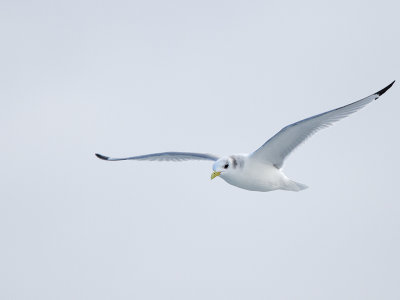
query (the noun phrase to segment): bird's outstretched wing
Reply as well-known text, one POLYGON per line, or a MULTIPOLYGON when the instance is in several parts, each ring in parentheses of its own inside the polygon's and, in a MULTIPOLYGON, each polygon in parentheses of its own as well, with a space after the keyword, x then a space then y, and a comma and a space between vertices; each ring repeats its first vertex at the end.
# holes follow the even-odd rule
POLYGON ((310 117, 287 126, 282 129, 265 143, 258 149, 250 155, 251 158, 272 164, 278 168, 281 168, 285 159, 293 150, 318 131, 325 128, 359 110, 374 100, 378 98, 388 90, 395 82, 394 80, 391 84, 379 91, 365 98, 342 107, 335 109, 310 117))
POLYGON ((219 157, 215 156, 217 155, 199 153, 185 152, 164 152, 160 153, 156 153, 130 157, 122 158, 112 158, 99 154, 95 154, 98 158, 109 161, 132 160, 136 160, 159 161, 176 161, 199 160, 207 160, 216 161, 219 157))

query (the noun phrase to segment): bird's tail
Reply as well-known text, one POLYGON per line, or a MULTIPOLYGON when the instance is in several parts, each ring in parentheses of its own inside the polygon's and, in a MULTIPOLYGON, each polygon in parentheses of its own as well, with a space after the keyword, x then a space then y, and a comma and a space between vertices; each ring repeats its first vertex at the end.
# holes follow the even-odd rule
POLYGON ((292 180, 288 180, 285 185, 282 189, 290 191, 300 191, 308 188, 308 186, 304 184, 296 182, 292 180))

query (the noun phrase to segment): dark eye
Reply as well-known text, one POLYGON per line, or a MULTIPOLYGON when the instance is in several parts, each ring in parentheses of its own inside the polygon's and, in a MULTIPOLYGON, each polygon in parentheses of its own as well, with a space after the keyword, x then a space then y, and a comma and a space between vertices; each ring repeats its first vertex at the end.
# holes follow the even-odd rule
POLYGON ((225 164, 224 168, 227 169, 229 166, 229 164, 225 164))

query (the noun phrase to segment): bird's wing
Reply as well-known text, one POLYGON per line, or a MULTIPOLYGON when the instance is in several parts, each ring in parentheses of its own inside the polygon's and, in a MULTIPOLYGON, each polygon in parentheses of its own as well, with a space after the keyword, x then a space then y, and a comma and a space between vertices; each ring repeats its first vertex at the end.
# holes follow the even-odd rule
POLYGON ((265 143, 258 149, 250 155, 250 157, 266 163, 270 163, 279 168, 281 168, 285 159, 293 150, 318 131, 325 128, 359 110, 374 100, 378 98, 388 90, 393 85, 395 81, 394 81, 383 89, 365 98, 342 107, 335 109, 310 117, 287 126, 282 129, 265 143))
POLYGON ((160 161, 176 161, 199 160, 207 160, 216 161, 219 157, 215 156, 217 155, 199 153, 185 152, 165 152, 161 153, 148 154, 137 156, 122 158, 112 158, 99 154, 94 154, 100 159, 109 161, 130 160, 137 160, 160 161))

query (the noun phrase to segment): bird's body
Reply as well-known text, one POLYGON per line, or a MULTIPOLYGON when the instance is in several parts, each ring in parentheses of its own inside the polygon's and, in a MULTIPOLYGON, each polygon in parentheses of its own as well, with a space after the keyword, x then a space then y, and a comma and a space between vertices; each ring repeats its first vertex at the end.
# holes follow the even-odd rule
POLYGON ((127 160, 177 161, 194 160, 207 160, 214 161, 211 179, 219 176, 230 184, 248 190, 266 192, 276 190, 300 191, 308 187, 304 184, 298 183, 290 179, 283 173, 281 169, 286 158, 293 150, 318 131, 325 128, 359 110, 378 98, 388 90, 394 83, 394 81, 383 89, 371 95, 353 103, 316 115, 294 123, 285 127, 276 134, 255 151, 249 154, 238 154, 225 157, 220 157, 210 154, 187 152, 164 152, 124 158, 112 158, 98 154, 95 155, 101 159, 110 161, 127 160))
POLYGON ((256 159, 252 159, 251 155, 245 154, 238 154, 229 156, 230 161, 233 157, 238 162, 236 166, 232 166, 234 172, 229 172, 221 173, 220 177, 230 184, 246 190, 265 192, 281 189, 283 190, 298 191, 306 188, 307 186, 296 183, 288 178, 282 171, 271 164, 261 162, 256 159))

